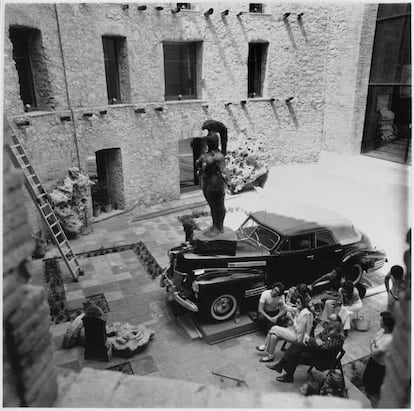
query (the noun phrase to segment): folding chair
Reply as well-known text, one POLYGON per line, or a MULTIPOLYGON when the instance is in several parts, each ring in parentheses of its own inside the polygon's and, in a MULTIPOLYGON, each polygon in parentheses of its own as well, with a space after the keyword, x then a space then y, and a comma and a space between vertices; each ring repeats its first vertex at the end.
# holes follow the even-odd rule
POLYGON ((342 366, 341 361, 344 355, 345 355, 345 351, 342 347, 336 354, 330 366, 319 366, 315 364, 310 365, 308 369, 308 374, 313 370, 311 369, 315 368, 319 371, 325 371, 329 369, 332 370, 339 370, 341 374, 343 383, 343 389, 345 389, 346 388, 344 375, 342 366))

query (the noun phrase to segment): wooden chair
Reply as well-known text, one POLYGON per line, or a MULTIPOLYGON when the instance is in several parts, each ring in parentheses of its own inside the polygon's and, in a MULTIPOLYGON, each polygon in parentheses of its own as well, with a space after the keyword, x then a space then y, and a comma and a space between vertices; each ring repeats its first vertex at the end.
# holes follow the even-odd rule
POLYGON ((84 358, 88 360, 94 360, 109 361, 111 354, 111 347, 107 341, 106 327, 106 323, 103 319, 95 317, 85 316, 82 320, 84 325, 85 333, 85 345, 84 358))

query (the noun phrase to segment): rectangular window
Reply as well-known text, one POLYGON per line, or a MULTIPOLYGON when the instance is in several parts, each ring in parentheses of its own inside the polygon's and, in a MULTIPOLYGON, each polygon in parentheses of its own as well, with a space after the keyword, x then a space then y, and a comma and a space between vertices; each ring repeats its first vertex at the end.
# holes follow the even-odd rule
POLYGON ((261 3, 249 3, 249 12, 252 13, 263 13, 263 4, 261 3))
POLYGON ((267 55, 268 43, 249 43, 248 68, 248 97, 254 98, 255 97, 261 97, 263 93, 263 85, 265 74, 265 70, 267 55))
POLYGON ((186 10, 191 10, 191 3, 177 3, 177 9, 186 10))
POLYGON ((316 247, 322 247, 334 245, 336 244, 336 242, 332 236, 332 234, 331 233, 327 231, 322 231, 324 232, 318 232, 315 234, 316 242, 316 247))
POLYGON ((13 46, 13 59, 15 60, 16 68, 18 74, 20 89, 20 95, 25 107, 28 105, 32 108, 37 107, 37 102, 34 84, 33 72, 29 45, 30 37, 35 37, 41 34, 37 30, 22 28, 11 27, 9 32, 11 41, 13 46))
POLYGON ((290 246, 290 250, 293 251, 297 251, 306 250, 310 248, 312 248, 312 235, 310 234, 306 234, 304 235, 299 235, 292 237, 291 236, 290 246))
POLYGON ((197 74, 200 70, 200 64, 197 63, 202 59, 196 57, 200 52, 200 48, 199 43, 192 42, 190 43, 164 43, 164 66, 165 88, 165 100, 197 99, 197 74))
POLYGON ((122 37, 116 37, 102 36, 103 48, 107 89, 108 103, 113 104, 126 103, 130 102, 130 91, 129 76, 128 57, 126 43, 126 38, 122 37))

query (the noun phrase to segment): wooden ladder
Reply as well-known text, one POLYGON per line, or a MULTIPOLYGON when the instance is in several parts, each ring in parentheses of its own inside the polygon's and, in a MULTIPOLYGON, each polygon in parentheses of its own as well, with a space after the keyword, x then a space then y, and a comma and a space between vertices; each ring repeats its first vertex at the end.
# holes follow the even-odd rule
POLYGON ((77 276, 85 274, 84 273, 78 262, 66 236, 56 216, 50 203, 46 192, 28 158, 25 151, 18 138, 15 130, 9 121, 10 126, 13 131, 12 140, 12 144, 8 145, 9 151, 13 162, 16 167, 22 169, 25 177, 25 184, 44 221, 49 229, 50 234, 70 272, 75 282, 79 281, 77 276))

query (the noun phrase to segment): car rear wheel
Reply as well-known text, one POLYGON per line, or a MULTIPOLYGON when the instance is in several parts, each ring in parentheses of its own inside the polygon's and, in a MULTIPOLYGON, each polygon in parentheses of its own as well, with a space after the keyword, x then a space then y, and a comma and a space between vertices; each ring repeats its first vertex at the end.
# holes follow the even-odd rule
POLYGON ((228 319, 236 312, 238 304, 236 298, 231 294, 222 294, 216 298, 211 302, 210 309, 210 314, 213 319, 217 321, 224 321, 228 319))
POLYGON ((354 285, 355 285, 360 282, 361 279, 363 274, 363 270, 360 264, 353 264, 349 269, 346 275, 346 280, 348 280, 352 281, 354 285))

